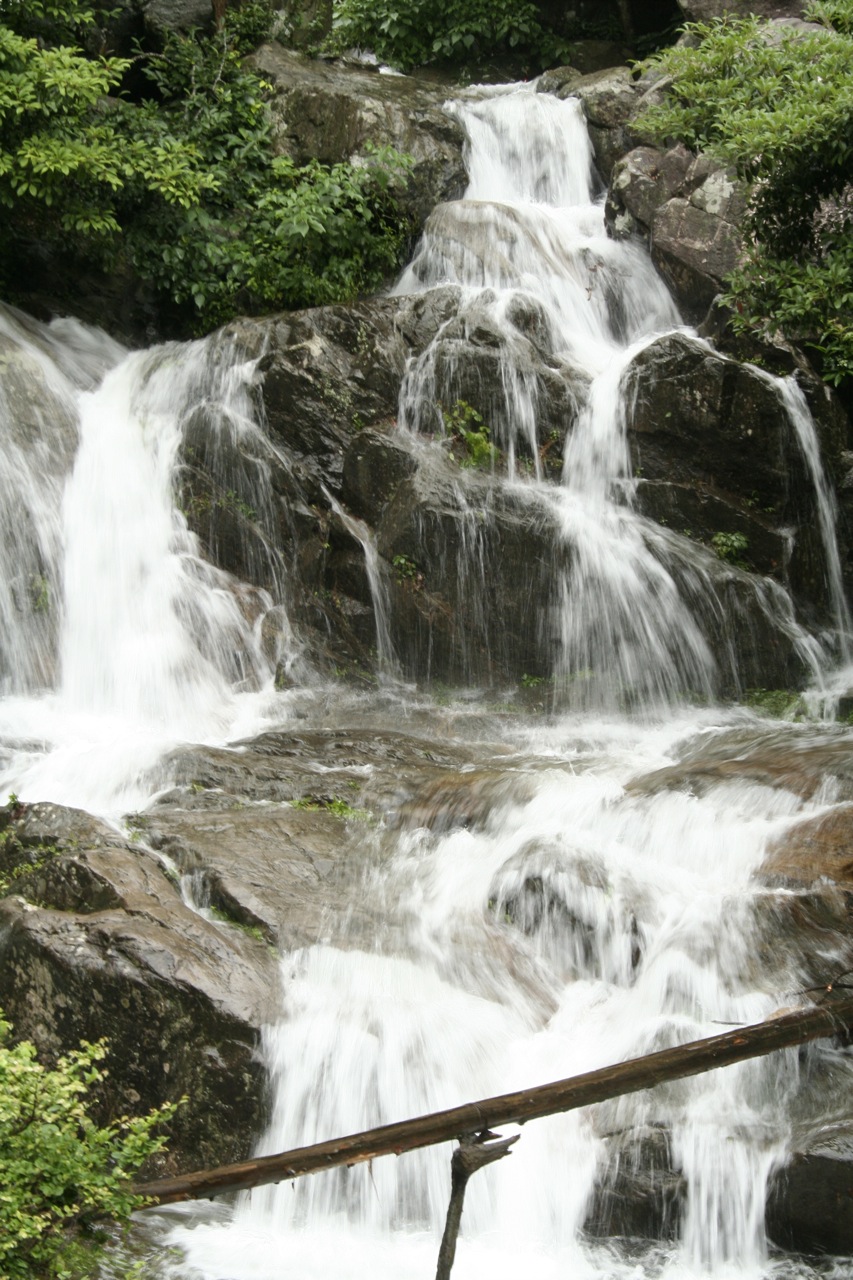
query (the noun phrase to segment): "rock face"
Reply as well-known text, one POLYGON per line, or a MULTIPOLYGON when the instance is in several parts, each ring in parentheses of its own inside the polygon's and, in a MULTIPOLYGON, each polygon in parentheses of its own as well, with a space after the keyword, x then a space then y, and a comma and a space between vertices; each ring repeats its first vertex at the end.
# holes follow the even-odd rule
POLYGON ((273 87, 272 111, 275 148, 301 164, 315 158, 326 164, 366 159, 371 148, 391 147, 413 159, 409 188, 402 201, 418 230, 436 203, 461 196, 467 181, 462 159, 463 136, 459 125, 442 109, 447 90, 412 78, 346 67, 309 58, 275 44, 267 44, 251 57, 250 63, 273 87))
MULTIPOLYGON (((642 509, 688 535, 713 540, 712 523, 718 533, 739 533, 744 540, 740 557, 757 570, 782 580, 808 616, 827 611, 830 601, 813 482, 795 428, 780 398, 778 385, 761 373, 726 357, 690 337, 674 334, 654 341, 635 358, 626 375, 630 404, 628 429, 635 472, 642 477, 637 496, 642 509), (781 529, 798 529, 792 544, 781 529)), ((814 380, 804 379, 827 470, 838 473, 846 431, 845 417, 836 403, 814 380)))
POLYGON ((703 155, 695 157, 680 144, 666 152, 645 145, 630 151, 613 166, 606 208, 608 226, 615 237, 638 234, 646 240, 654 260, 688 320, 697 323, 704 318, 726 275, 737 267, 743 249, 739 227, 745 208, 744 187, 723 167, 703 155))
MULTIPOLYGON (((506 466, 507 355, 536 391, 540 420, 535 459, 523 437, 514 444, 519 464, 559 479, 564 435, 585 400, 588 384, 551 353, 531 311, 519 310, 513 331, 494 327, 486 311, 456 316, 459 290, 445 286, 423 294, 320 309, 229 328, 230 338, 259 355, 257 379, 265 426, 248 452, 221 433, 202 407, 185 428, 182 508, 213 559, 238 577, 281 598, 314 660, 370 680, 378 659, 412 678, 496 684, 549 675, 557 603, 572 556, 553 503, 540 489, 494 483, 506 466), (477 467, 441 415, 462 402, 493 426, 494 456, 477 467), (432 400, 419 401, 417 435, 396 425, 400 388, 412 361, 427 359, 432 400)), ((811 480, 775 383, 687 336, 676 335, 655 341, 636 357, 624 376, 630 405, 627 422, 639 511, 666 527, 651 535, 692 594, 726 602, 728 647, 721 670, 737 662, 743 687, 758 683, 789 687, 801 678, 788 631, 745 570, 773 576, 792 590, 805 621, 827 618, 831 605, 811 480)), ((844 422, 832 401, 805 382, 814 405, 823 452, 830 467, 839 454, 844 422)), ((706 625, 712 647, 720 640, 712 603, 706 625)))
POLYGON ((265 1080, 257 1049, 258 1028, 275 1013, 278 964, 263 940, 203 918, 182 901, 175 874, 157 858, 86 815, 48 804, 4 813, 7 824, 2 857, 7 896, 0 899, 0 1001, 20 1037, 31 1038, 49 1059, 82 1038, 96 1040, 106 1035, 111 1042, 110 1074, 99 1102, 109 1117, 187 1096, 172 1126, 173 1160, 199 1165, 242 1156, 263 1117, 265 1080))

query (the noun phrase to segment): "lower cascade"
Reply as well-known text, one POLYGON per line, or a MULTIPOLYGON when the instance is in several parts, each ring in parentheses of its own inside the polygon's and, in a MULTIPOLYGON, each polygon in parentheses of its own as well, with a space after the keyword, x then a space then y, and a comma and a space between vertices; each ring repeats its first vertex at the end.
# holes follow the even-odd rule
MULTIPOLYGON (((177 911, 270 967, 260 1054, 271 1086, 267 1127, 254 1148, 270 1154, 592 1070, 766 1018, 852 966, 843 853, 838 886, 809 864, 815 845, 844 847, 853 796, 849 727, 833 720, 851 650, 833 498, 807 398, 796 382, 753 371, 755 394, 777 414, 805 494, 821 603, 796 601, 798 535, 751 514, 774 574, 723 555, 659 512, 690 485, 643 473, 663 424, 650 371, 675 359, 728 378, 735 367, 685 325, 640 246, 608 239, 580 104, 522 86, 475 89, 449 108, 465 128, 470 186, 463 199, 439 206, 390 300, 395 340, 418 327, 398 362, 399 404, 394 429, 355 429, 337 478, 315 474, 273 427, 258 387, 283 379, 271 337, 250 321, 195 343, 131 352, 74 321, 41 324, 1 311, 0 785, 55 823, 48 806, 86 810, 166 870, 177 911), (361 683, 344 682, 329 617, 345 615, 374 665, 361 683), (748 690, 807 685, 797 720, 762 719, 743 702, 748 690), (250 906, 236 881, 239 840, 264 821, 266 872, 252 881, 250 906), (291 874, 314 887, 316 909, 301 930, 287 917, 291 874), (398 467, 378 520, 353 497, 398 467)), ((784 1250, 785 1231, 773 1230, 779 1178, 792 1153, 848 1121, 853 1064, 840 1045, 790 1050, 523 1126, 511 1155, 470 1181, 453 1275, 461 1280, 788 1280, 849 1275, 849 1260, 784 1250)), ((450 1190, 450 1144, 246 1192, 226 1203, 144 1211, 129 1247, 153 1274, 178 1280, 413 1280, 433 1274, 450 1190)), ((289 336, 307 381, 320 339, 289 336)))

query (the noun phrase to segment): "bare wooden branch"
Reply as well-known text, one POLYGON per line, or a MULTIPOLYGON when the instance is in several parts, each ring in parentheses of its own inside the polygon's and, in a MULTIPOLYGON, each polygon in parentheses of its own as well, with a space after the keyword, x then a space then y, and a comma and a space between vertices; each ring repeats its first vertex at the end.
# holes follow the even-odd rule
POLYGON ((290 1179, 343 1165, 349 1166, 385 1155, 402 1153, 512 1123, 523 1123, 711 1070, 836 1033, 853 1024, 853 996, 845 991, 843 995, 829 988, 823 1004, 775 1015, 763 1022, 552 1083, 467 1104, 314 1145, 218 1168, 136 1185, 133 1191, 161 1204, 204 1198, 290 1179))
POLYGON ((451 1164, 451 1193, 444 1231, 438 1256, 436 1280, 449 1280, 455 1256, 463 1209, 465 1192, 469 1178, 479 1169, 511 1153, 510 1147, 518 1140, 519 1134, 503 1139, 489 1130, 474 1136, 462 1138, 452 1157, 451 1164))

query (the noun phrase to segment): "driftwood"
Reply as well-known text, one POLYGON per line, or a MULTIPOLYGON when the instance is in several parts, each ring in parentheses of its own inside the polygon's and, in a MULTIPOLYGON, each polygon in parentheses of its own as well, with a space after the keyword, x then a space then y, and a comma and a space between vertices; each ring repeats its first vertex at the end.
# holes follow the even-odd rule
POLYGON ((836 992, 828 986, 821 1004, 772 1016, 763 1022, 552 1083, 464 1105, 322 1143, 223 1167, 136 1185, 132 1190, 160 1205, 203 1198, 291 1179, 342 1165, 349 1166, 385 1155, 398 1154, 443 1142, 485 1133, 489 1128, 532 1120, 596 1103, 831 1035, 853 1024, 853 994, 836 992))

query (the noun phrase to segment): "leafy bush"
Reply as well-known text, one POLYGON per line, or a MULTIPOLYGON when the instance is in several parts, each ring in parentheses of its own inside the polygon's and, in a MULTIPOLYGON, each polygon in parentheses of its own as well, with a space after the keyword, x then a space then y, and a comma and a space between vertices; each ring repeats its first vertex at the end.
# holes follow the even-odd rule
POLYGON ((266 82, 241 65, 248 37, 257 38, 270 7, 262 0, 236 11, 236 29, 226 24, 211 37, 170 35, 162 53, 140 58, 152 95, 140 105, 104 96, 119 89, 128 61, 87 57, 79 46, 44 44, 47 18, 60 33, 94 31, 94 14, 78 0, 44 0, 35 6, 10 0, 0 10, 0 200, 15 212, 11 231, 0 251, 14 264, 21 243, 37 238, 111 268, 122 256, 161 292, 196 316, 192 327, 202 330, 237 314, 347 300, 375 287, 396 269, 409 227, 395 196, 406 180, 408 161, 391 151, 377 151, 363 164, 296 166, 289 158, 272 156, 266 82))
POLYGON ((508 54, 529 57, 539 65, 545 64, 558 53, 557 41, 541 27, 537 6, 530 0, 367 0, 336 0, 332 44, 338 50, 352 46, 369 47, 382 59, 405 70, 446 59, 458 62, 481 62, 489 58, 508 54))
POLYGON ((100 1064, 107 1052, 103 1044, 87 1044, 59 1059, 53 1071, 38 1063, 32 1043, 9 1044, 10 1026, 0 1015, 0 1274, 7 1280, 30 1280, 36 1276, 62 1280, 67 1277, 92 1274, 93 1257, 105 1243, 102 1222, 123 1223, 143 1201, 130 1193, 131 1177, 150 1156, 164 1147, 164 1139, 154 1135, 154 1128, 170 1118, 176 1108, 168 1105, 144 1117, 124 1118, 106 1126, 98 1126, 87 1111, 87 1095, 106 1075, 100 1064))
POLYGON ((749 185, 750 200, 745 226, 750 246, 746 262, 732 279, 729 300, 735 308, 735 328, 759 331, 782 326, 787 336, 813 349, 829 382, 840 383, 853 369, 853 203, 849 197, 853 171, 853 38, 847 34, 853 21, 853 0, 837 0, 814 7, 825 17, 835 13, 840 29, 804 32, 772 28, 754 17, 688 25, 692 41, 658 55, 643 65, 672 77, 672 87, 664 101, 646 112, 642 124, 662 141, 680 137, 692 149, 709 151, 732 166, 749 185))

